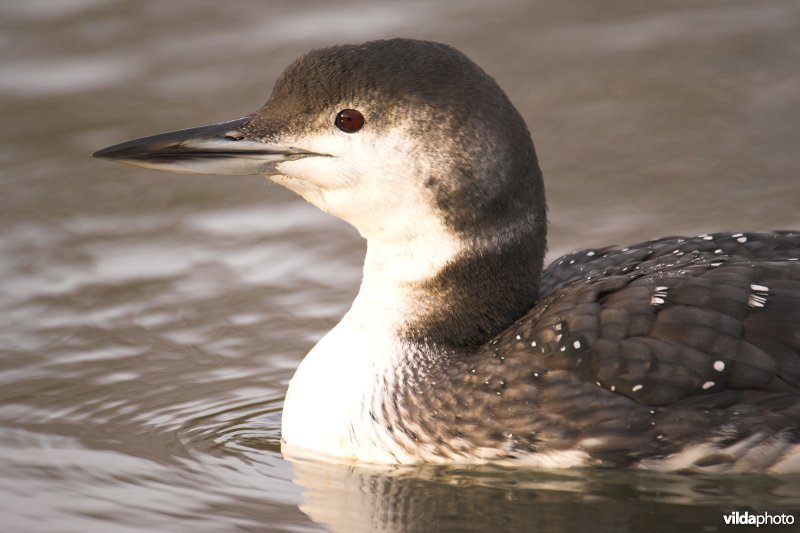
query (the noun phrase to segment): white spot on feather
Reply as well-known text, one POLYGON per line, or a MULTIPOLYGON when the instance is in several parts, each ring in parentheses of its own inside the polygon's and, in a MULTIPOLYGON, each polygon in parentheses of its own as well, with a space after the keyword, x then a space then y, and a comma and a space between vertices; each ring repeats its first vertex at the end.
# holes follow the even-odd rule
POLYGON ((661 305, 665 303, 669 287, 665 286, 657 286, 651 299, 651 304, 655 306, 656 305, 661 305))
POLYGON ((756 284, 751 284, 750 287, 753 292, 749 297, 748 302, 749 307, 757 307, 761 308, 765 306, 766 300, 769 295, 769 289, 767 286, 756 284))

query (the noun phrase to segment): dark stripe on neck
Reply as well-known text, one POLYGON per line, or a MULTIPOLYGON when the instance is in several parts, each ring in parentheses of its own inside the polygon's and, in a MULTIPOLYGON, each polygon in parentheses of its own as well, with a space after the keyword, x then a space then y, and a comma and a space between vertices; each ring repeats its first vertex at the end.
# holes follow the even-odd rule
POLYGON ((411 342, 458 348, 476 347, 482 345, 527 313, 536 303, 545 247, 545 227, 535 226, 525 233, 503 244, 483 247, 477 246, 446 265, 437 275, 417 286, 419 308, 424 311, 401 332, 411 342))

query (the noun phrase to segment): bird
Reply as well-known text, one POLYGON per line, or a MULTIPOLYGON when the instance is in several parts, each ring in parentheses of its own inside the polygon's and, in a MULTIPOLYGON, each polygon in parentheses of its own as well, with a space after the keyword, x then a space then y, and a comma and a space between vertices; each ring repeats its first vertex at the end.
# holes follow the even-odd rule
POLYGON ((224 175, 262 175, 294 192, 318 208, 351 224, 366 241, 363 278, 350 310, 303 358, 289 384, 282 415, 281 438, 285 454, 363 464, 494 464, 533 468, 601 467, 669 472, 799 472, 800 464, 800 232, 734 232, 664 237, 623 247, 605 246, 569 253, 544 268, 548 222, 543 177, 527 124, 495 80, 464 54, 447 44, 400 38, 314 49, 290 64, 277 79, 269 99, 259 110, 236 120, 145 137, 99 150, 94 157, 162 171, 224 175))

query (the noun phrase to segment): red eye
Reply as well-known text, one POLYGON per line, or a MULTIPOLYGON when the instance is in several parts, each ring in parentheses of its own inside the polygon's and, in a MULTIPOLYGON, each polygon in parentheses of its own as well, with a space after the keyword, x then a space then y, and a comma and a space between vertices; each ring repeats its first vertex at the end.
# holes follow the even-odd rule
POLYGON ((363 115, 358 111, 354 109, 346 109, 337 113, 334 124, 342 131, 348 133, 355 133, 363 127, 365 120, 363 115))

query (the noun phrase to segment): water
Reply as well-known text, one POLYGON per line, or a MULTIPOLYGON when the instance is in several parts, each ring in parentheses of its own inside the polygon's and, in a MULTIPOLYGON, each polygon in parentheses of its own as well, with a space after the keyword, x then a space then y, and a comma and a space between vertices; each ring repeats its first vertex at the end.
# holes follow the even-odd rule
POLYGON ((729 510, 786 512, 800 509, 800 478, 747 476, 662 476, 624 472, 536 472, 489 468, 372 468, 285 461, 279 452, 280 412, 286 385, 301 357, 346 309, 357 288, 364 247, 355 232, 260 178, 177 176, 112 165, 89 157, 94 150, 132 137, 239 117, 261 105, 281 68, 311 47, 399 35, 446 41, 460 48, 495 76, 527 119, 536 140, 549 192, 551 258, 570 249, 717 230, 799 228, 800 8, 794 0, 645 3, 556 1, 442 2, 216 2, 168 3, 155 1, 23 0, 0 3, 0 139, 0 279, 0 529, 4 531, 275 531, 584 530, 718 530, 729 510))

